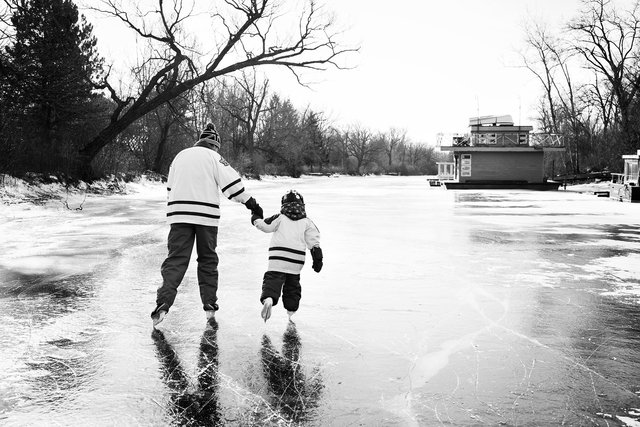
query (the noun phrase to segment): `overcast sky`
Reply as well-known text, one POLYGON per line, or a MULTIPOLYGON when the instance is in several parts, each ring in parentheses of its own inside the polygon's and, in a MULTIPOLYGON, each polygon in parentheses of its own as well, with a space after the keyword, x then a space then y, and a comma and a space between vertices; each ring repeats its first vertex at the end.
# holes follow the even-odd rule
MULTIPOLYGON (((523 47, 524 23, 533 19, 545 23, 551 28, 561 29, 582 7, 580 0, 398 0, 391 1, 371 0, 323 0, 327 10, 334 10, 339 27, 346 28, 349 42, 360 47, 360 53, 348 61, 357 65, 356 69, 335 71, 309 75, 308 79, 315 82, 310 89, 300 87, 289 73, 269 73, 272 88, 283 96, 288 97, 301 109, 307 106, 324 112, 339 125, 359 124, 375 131, 384 131, 391 127, 404 128, 414 142, 434 143, 438 132, 466 132, 470 116, 511 114, 517 124, 534 125, 532 117, 541 92, 540 85, 529 71, 518 67, 518 53, 523 47)), ((108 47, 109 30, 114 41, 116 26, 109 27, 91 19, 101 47, 108 47)))
POLYGON ((470 116, 511 114, 516 123, 532 124, 530 118, 541 93, 540 85, 529 71, 516 67, 518 54, 522 47, 524 36, 523 25, 527 20, 536 19, 553 27, 560 27, 575 15, 581 6, 580 0, 457 0, 427 1, 409 0, 379 1, 357 0, 327 0, 327 6, 336 10, 338 20, 351 24, 349 35, 360 42, 361 49, 356 70, 329 73, 314 92, 293 87, 289 89, 292 98, 302 103, 306 100, 344 123, 359 122, 363 125, 381 130, 393 126, 407 129, 408 135, 415 141, 433 143, 437 132, 466 132, 470 116))

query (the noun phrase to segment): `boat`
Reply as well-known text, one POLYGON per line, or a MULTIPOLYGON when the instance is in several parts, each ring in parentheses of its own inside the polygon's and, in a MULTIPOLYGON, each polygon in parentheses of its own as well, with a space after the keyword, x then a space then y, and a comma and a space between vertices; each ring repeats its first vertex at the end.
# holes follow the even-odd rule
POLYGON ((562 135, 556 134, 532 133, 533 126, 514 125, 511 115, 473 117, 469 119, 470 132, 465 135, 457 135, 451 139, 451 145, 442 145, 442 138, 439 139, 439 150, 453 153, 453 161, 438 166, 450 171, 449 178, 440 180, 445 189, 524 189, 544 191, 549 190, 558 190, 561 183, 547 179, 544 175, 544 153, 550 151, 565 151, 562 135))
POLYGON ((609 197, 616 200, 630 202, 640 202, 640 188, 639 184, 640 176, 640 150, 637 150, 637 153, 632 155, 623 155, 624 166, 623 173, 611 173, 611 181, 609 185, 609 197))

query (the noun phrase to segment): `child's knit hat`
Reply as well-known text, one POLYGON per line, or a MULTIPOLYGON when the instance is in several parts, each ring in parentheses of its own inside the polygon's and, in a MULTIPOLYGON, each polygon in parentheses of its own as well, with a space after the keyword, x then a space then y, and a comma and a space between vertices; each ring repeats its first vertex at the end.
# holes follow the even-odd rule
POLYGON ((304 205, 304 201, 302 195, 300 194, 295 190, 290 190, 282 197, 281 204, 284 205, 290 203, 296 202, 304 205))
POLYGON ((281 213, 286 216, 290 219, 294 221, 301 219, 306 217, 305 207, 303 198, 298 192, 294 190, 290 190, 283 196, 281 202, 282 202, 281 213))

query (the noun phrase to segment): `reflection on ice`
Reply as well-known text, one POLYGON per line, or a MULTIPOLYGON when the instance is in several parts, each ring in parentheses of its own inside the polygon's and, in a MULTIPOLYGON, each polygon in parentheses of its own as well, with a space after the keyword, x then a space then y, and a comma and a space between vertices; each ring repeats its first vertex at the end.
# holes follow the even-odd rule
POLYGON ((220 372, 217 337, 219 327, 217 321, 211 320, 202 335, 197 358, 197 367, 195 375, 191 376, 186 354, 179 354, 161 330, 153 330, 152 336, 160 366, 160 375, 168 393, 167 416, 175 423, 181 425, 297 425, 314 419, 323 387, 319 369, 315 368, 308 373, 300 362, 301 341, 294 324, 290 323, 283 336, 282 352, 277 351, 266 333, 262 338, 260 350, 261 372, 244 371, 247 378, 243 381, 236 380, 220 372), (264 378, 256 378, 256 374, 262 374, 264 378))
POLYGON ((263 371, 270 389, 270 401, 273 409, 286 422, 300 423, 314 418, 313 414, 318 405, 323 387, 319 369, 315 368, 308 375, 304 371, 304 366, 299 363, 301 343, 295 324, 290 321, 282 338, 283 342, 282 353, 277 351, 266 333, 262 339, 261 355, 263 371))
POLYGON ((156 346, 158 357, 161 363, 163 380, 169 389, 171 402, 169 412, 172 418, 180 425, 218 425, 220 418, 220 411, 218 397, 218 356, 217 335, 218 323, 212 318, 201 339, 198 363, 197 387, 192 391, 191 382, 178 356, 161 331, 154 329, 152 336, 156 346))
POLYGON ((93 289, 90 283, 91 274, 79 275, 57 274, 50 274, 40 273, 30 274, 19 271, 13 271, 4 269, 0 266, 0 290, 2 290, 0 297, 7 296, 22 298, 30 296, 48 296, 52 299, 58 298, 63 300, 61 305, 65 306, 70 300, 65 300, 68 298, 83 298, 91 296, 93 289))

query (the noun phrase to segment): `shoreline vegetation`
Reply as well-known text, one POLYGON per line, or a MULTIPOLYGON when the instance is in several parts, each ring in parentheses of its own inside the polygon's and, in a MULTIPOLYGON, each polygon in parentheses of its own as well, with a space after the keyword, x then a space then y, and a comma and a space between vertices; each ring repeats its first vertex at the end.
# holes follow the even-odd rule
MULTIPOLYGON (((90 182, 75 180, 69 182, 64 179, 53 175, 29 174, 21 178, 0 174, 0 205, 15 205, 22 204, 38 206, 43 206, 50 202, 60 202, 63 207, 72 210, 82 210, 82 205, 85 201, 78 202, 79 197, 86 199, 87 195, 122 195, 131 193, 136 191, 131 184, 143 184, 152 185, 164 182, 164 177, 154 173, 135 175, 113 175, 103 179, 90 182), (74 206, 70 206, 68 202, 71 196, 75 201, 74 206)), ((558 191, 566 191, 591 194, 608 190, 609 181, 601 181, 597 180, 592 182, 571 184, 567 183, 566 189, 563 185, 558 191)), ((314 177, 333 177, 348 176, 334 173, 309 173, 305 176, 314 177)), ((245 176, 244 179, 251 180, 261 180, 264 176, 245 176)), ((429 178, 435 178, 431 175, 423 175, 426 184, 429 178)), ((384 174, 384 176, 399 176, 391 174, 384 174)))
POLYGON ((82 202, 74 208, 70 207, 67 202, 70 196, 75 198, 92 194, 101 195, 126 194, 130 191, 127 187, 128 183, 144 181, 155 182, 162 182, 162 177, 153 175, 127 176, 117 176, 113 175, 107 178, 88 182, 77 180, 67 180, 63 177, 51 175, 36 174, 32 173, 19 178, 10 175, 0 174, 0 205, 6 205, 27 204, 41 206, 51 202, 59 202, 68 209, 82 210, 82 202))

